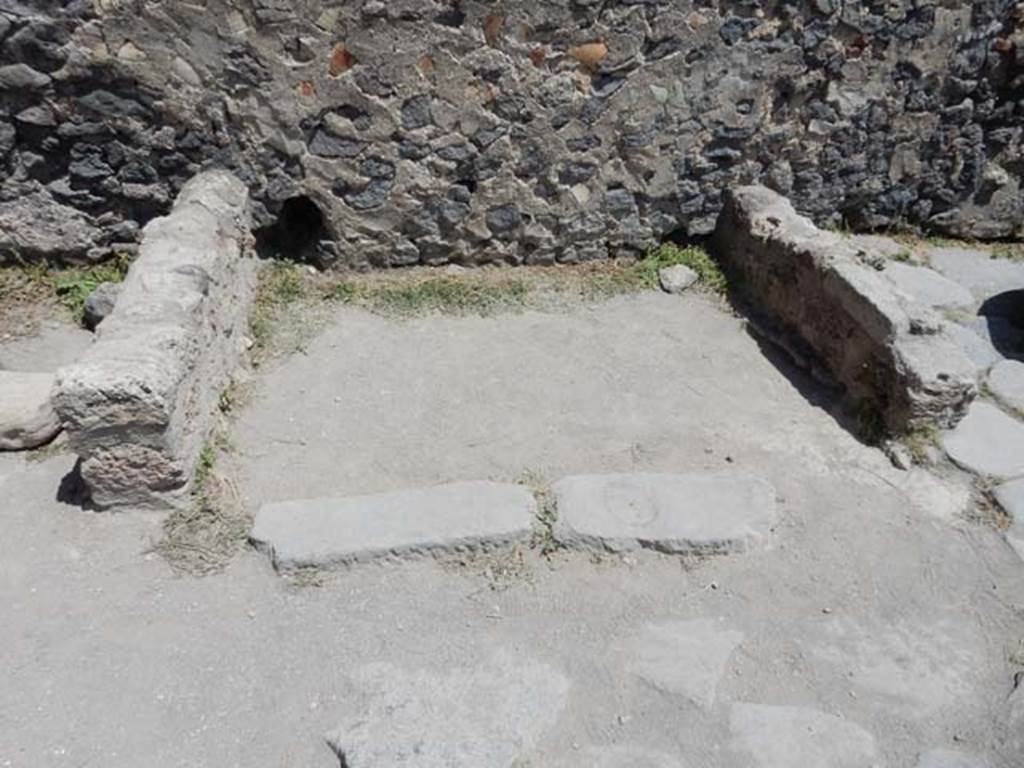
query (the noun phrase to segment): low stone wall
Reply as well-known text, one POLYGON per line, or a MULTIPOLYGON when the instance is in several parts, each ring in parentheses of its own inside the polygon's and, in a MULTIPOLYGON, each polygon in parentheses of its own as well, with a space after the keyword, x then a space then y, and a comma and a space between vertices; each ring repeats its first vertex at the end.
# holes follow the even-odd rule
POLYGON ((81 473, 96 507, 119 506, 168 507, 189 490, 198 454, 214 423, 220 393, 227 386, 243 352, 248 309, 254 293, 256 264, 251 255, 249 199, 245 185, 225 171, 212 171, 197 176, 184 187, 170 215, 150 222, 144 232, 138 260, 132 265, 113 313, 98 328, 98 339, 79 362, 58 372, 55 406, 81 462, 81 473))
POLYGON ((921 227, 946 234, 994 238, 1023 235, 1024 201, 1020 180, 1024 125, 1020 80, 1024 70, 1024 6, 1007 0, 874 2, 714 0, 503 0, 205 0, 196 3, 117 0, 57 3, 46 0, 0 1, 0 258, 76 260, 131 246, 142 223, 166 210, 180 186, 205 166, 232 168, 251 190, 256 228, 283 222, 267 239, 268 248, 350 267, 456 263, 577 261, 640 252, 673 232, 704 236, 714 228, 726 188, 757 182, 778 190, 819 224, 845 222, 858 229, 921 227))
POLYGON ((789 200, 764 187, 748 186, 730 192, 713 238, 714 250, 734 279, 739 294, 749 302, 757 318, 782 336, 808 364, 820 364, 834 380, 843 386, 853 401, 882 417, 888 428, 899 431, 926 424, 951 427, 960 419, 977 392, 974 365, 945 333, 945 323, 933 310, 903 296, 870 265, 873 257, 857 240, 817 229, 810 220, 797 214, 789 200))

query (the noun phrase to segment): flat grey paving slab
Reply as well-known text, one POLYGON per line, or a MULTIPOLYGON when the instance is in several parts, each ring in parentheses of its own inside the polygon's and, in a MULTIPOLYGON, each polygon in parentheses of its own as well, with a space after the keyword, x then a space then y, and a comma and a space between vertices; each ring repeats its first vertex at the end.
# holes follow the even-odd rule
POLYGON ((968 289, 932 269, 926 267, 914 266, 898 262, 889 262, 882 273, 885 278, 902 292, 917 301, 930 307, 968 310, 974 308, 978 302, 968 289))
POLYGON ((995 489, 994 493, 998 501, 1003 508, 1015 521, 1024 526, 1024 478, 1002 484, 995 489))
POLYGON ((386 664, 373 664, 357 672, 355 681, 361 698, 360 713, 328 735, 328 741, 345 768, 381 768, 391 766, 410 768, 507 768, 531 764, 522 759, 546 731, 554 728, 567 700, 571 683, 560 670, 532 659, 519 658, 501 650, 480 665, 444 672, 405 669, 386 664))
POLYGON ((1013 360, 1006 360, 995 365, 991 371, 987 380, 987 384, 993 395, 1004 405, 1024 414, 1024 362, 1013 360))
POLYGON ((943 436, 943 447, 953 462, 965 469, 979 475, 997 478, 1011 478, 1024 475, 1024 423, 1005 413, 997 407, 984 401, 976 401, 970 408, 967 415, 956 428, 943 436))
POLYGON ((702 709, 710 710, 714 706, 718 683, 733 652, 743 639, 743 633, 737 630, 729 629, 710 619, 697 619, 689 621, 674 621, 649 624, 638 634, 625 643, 623 649, 626 665, 632 673, 657 690, 684 698, 702 709))
POLYGON ((22 337, 0 341, 0 369, 33 372, 54 372, 59 368, 74 362, 92 345, 94 338, 93 334, 86 330, 69 324, 57 323, 48 323, 32 336, 22 337))
POLYGON ((991 763, 985 758, 964 752, 945 749, 935 749, 921 755, 917 764, 916 768, 991 768, 991 763))
POLYGON ((776 492, 766 480, 749 474, 728 472, 684 474, 638 473, 569 476, 551 486, 558 510, 555 535, 565 545, 595 548, 618 552, 646 548, 668 553, 720 553, 741 552, 768 542, 776 517, 776 492))
POLYGON ((799 633, 798 643, 808 657, 833 668, 843 668, 844 685, 857 696, 869 700, 883 699, 892 702, 900 702, 904 711, 916 718, 926 719, 944 713, 955 713, 973 686, 979 670, 988 664, 983 636, 977 629, 964 622, 937 617, 926 620, 891 619, 877 622, 853 621, 846 617, 832 615, 812 623, 799 633))
POLYGON ((432 487, 353 497, 276 502, 263 506, 257 514, 250 537, 254 544, 269 552, 277 568, 329 567, 388 556, 451 552, 509 544, 529 536, 536 513, 536 502, 531 492, 520 485, 478 481, 453 483, 432 487))
POLYGON ((980 301, 1007 291, 1024 288, 1024 263, 1016 262, 1007 259, 993 258, 990 251, 959 248, 936 248, 928 250, 928 255, 930 266, 955 282, 965 287, 980 301))
POLYGON ((852 768, 866 768, 875 765, 876 753, 875 741, 871 734, 855 723, 811 708, 738 703, 732 706, 730 721, 733 749, 749 753, 758 768, 852 768))
POLYGON ((997 350, 987 332, 987 328, 980 324, 976 328, 951 322, 947 327, 946 333, 978 368, 984 371, 1004 359, 1003 355, 997 350))

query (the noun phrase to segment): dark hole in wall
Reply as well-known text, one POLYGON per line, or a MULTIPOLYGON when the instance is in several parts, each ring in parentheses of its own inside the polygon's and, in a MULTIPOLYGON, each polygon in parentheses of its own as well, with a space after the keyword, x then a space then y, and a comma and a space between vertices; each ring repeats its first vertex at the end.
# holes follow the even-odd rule
POLYGON ((285 201, 274 223, 261 229, 256 232, 256 243, 258 254, 263 258, 278 258, 318 264, 323 261, 322 244, 331 240, 321 210, 311 199, 305 196, 296 196, 285 201))
POLYGON ((1004 292, 994 296, 985 301, 978 313, 986 325, 986 332, 996 350, 1006 358, 1024 360, 1024 288, 1004 292))

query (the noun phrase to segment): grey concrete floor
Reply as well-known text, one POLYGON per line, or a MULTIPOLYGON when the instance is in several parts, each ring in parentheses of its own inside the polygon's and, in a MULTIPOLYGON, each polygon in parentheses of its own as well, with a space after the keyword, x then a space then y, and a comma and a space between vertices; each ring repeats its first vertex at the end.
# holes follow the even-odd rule
MULTIPOLYGON (((0 455, 0 766, 338 766, 325 737, 367 711, 366 669, 384 666, 395 679, 436 680, 441 700, 451 671, 483 665, 497 653, 556 670, 568 681, 567 693, 522 756, 523 767, 661 765, 709 768, 768 768, 776 758, 742 727, 751 704, 810 708, 854 724, 873 738, 872 765, 916 767, 920 754, 940 747, 971 754, 997 768, 1020 766, 1024 756, 1005 754, 1001 722, 1024 632, 1024 567, 997 532, 960 516, 965 501, 959 478, 895 471, 878 451, 859 444, 821 407, 799 375, 774 367, 736 319, 699 295, 676 299, 651 292, 561 313, 395 321, 344 309, 304 351, 261 369, 232 431, 236 477, 248 506, 275 499, 386 490, 458 479, 515 479, 525 472, 551 479, 576 471, 741 469, 765 476, 779 492, 781 521, 770 550, 698 561, 643 554, 622 558, 559 552, 549 562, 529 552, 507 578, 496 579, 487 560, 462 563, 423 561, 355 567, 309 587, 277 577, 260 554, 246 551, 218 576, 180 578, 146 548, 160 536, 160 519, 136 513, 90 514, 55 498, 73 458, 0 455), (661 673, 686 681, 687 655, 662 657, 654 674, 633 664, 636 650, 676 621, 713 623, 730 640, 711 695, 688 697, 656 679, 661 673)), ((853 766, 848 755, 830 756, 821 765, 853 766)))

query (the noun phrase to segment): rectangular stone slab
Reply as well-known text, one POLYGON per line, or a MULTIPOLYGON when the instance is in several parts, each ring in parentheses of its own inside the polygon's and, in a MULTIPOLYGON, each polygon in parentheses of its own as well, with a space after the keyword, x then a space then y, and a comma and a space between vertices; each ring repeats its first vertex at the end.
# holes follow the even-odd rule
POLYGON ((557 504, 556 539, 566 545, 601 549, 617 552, 646 548, 668 553, 687 554, 710 554, 740 552, 767 544, 777 516, 775 490, 767 481, 746 473, 673 474, 634 473, 624 474, 570 476, 559 481, 551 488, 557 504))
POLYGON ((258 512, 250 538, 255 545, 269 553, 276 568, 283 570, 311 567, 324 568, 390 556, 443 553, 495 547, 523 540, 530 535, 537 511, 535 499, 529 490, 519 485, 480 481, 453 483, 434 487, 351 497, 277 502, 264 505, 258 512))

